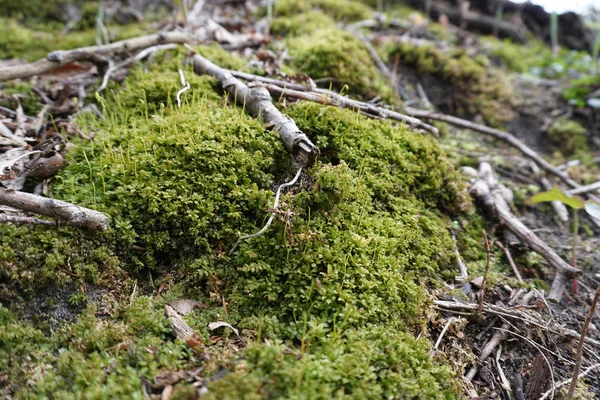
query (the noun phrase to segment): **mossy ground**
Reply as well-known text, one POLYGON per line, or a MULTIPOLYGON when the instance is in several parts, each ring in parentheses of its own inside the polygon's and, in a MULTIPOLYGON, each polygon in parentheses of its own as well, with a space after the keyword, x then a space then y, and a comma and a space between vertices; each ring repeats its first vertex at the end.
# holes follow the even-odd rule
MULTIPOLYGON (((94 142, 77 142, 67 158, 68 164, 54 179, 54 196, 105 212, 111 217, 111 231, 105 235, 76 230, 0 226, 3 237, 0 265, 3 303, 0 332, 0 360, 5 392, 27 399, 52 395, 64 398, 122 397, 143 398, 141 378, 152 379, 159 371, 203 366, 206 378, 224 367, 231 372, 209 384, 209 397, 218 398, 328 398, 373 397, 452 398, 458 394, 457 372, 441 358, 429 359, 429 342, 414 337, 423 330, 427 288, 454 274, 449 215, 458 215, 463 205, 464 190, 436 141, 387 122, 369 120, 357 113, 309 104, 290 105, 285 110, 322 150, 322 158, 304 174, 298 193, 284 195, 281 215, 264 236, 243 242, 231 256, 228 252, 240 233, 252 233, 263 225, 273 198, 273 187, 291 176, 293 167, 276 134, 229 103, 213 79, 185 73, 193 89, 184 95, 181 109, 175 105, 181 53, 163 55, 147 72, 136 68, 122 87, 98 100, 106 119, 81 116, 78 125, 97 132, 94 142), (221 318, 241 328, 249 343, 240 353, 216 355, 210 345, 197 352, 173 337, 162 310, 166 300, 189 297, 207 303, 209 308, 186 315, 187 320, 209 344, 207 323, 221 318), (53 321, 27 309, 27 303, 58 287, 71 291, 70 305, 60 304, 75 321, 53 321), (153 298, 153 286, 166 288, 158 298, 153 298)), ((241 62, 209 48, 200 50, 232 65, 241 62)), ((47 300, 44 310, 57 307, 47 300)))

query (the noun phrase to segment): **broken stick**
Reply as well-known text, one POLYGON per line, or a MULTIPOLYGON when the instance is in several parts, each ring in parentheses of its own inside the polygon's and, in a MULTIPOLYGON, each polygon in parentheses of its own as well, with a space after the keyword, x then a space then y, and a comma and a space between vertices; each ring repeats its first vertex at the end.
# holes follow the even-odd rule
POLYGON ((555 302, 559 302, 565 289, 567 278, 573 278, 581 275, 582 271, 573 267, 566 262, 557 254, 543 241, 513 215, 508 204, 512 200, 507 198, 507 189, 503 185, 499 185, 493 175, 492 167, 487 163, 484 162, 480 164, 479 177, 471 187, 470 192, 473 196, 479 200, 484 207, 511 231, 516 235, 533 250, 542 256, 556 271, 556 275, 550 291, 549 299, 555 302))
POLYGON ((283 114, 273 105, 271 96, 268 90, 262 87, 255 87, 251 88, 233 76, 229 70, 219 67, 197 53, 193 58, 194 70, 199 75, 205 74, 215 77, 226 91, 242 105, 248 108, 251 114, 256 117, 262 117, 266 125, 272 127, 279 135, 285 147, 295 158, 299 166, 305 167, 311 165, 319 154, 319 150, 297 126, 294 121, 283 114))
POLYGON ((24 192, 17 191, 0 187, 0 204, 16 208, 17 209, 53 218, 67 225, 78 227, 83 227, 95 230, 104 231, 108 229, 109 225, 108 217, 102 213, 97 211, 75 205, 64 201, 47 198, 24 192))
POLYGON ((2 68, 0 68, 0 82, 43 74, 61 66, 69 64, 75 61, 88 61, 92 62, 98 66, 99 75, 104 75, 109 65, 108 60, 102 56, 113 53, 127 52, 160 44, 175 43, 190 43, 194 38, 180 32, 161 32, 161 33, 129 39, 105 45, 93 46, 86 47, 70 50, 52 52, 45 58, 32 63, 18 65, 2 68))

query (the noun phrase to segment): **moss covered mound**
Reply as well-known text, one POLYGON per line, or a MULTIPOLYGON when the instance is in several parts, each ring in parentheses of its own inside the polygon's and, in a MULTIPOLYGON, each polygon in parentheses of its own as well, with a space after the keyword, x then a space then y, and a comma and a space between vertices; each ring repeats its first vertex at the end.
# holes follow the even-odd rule
POLYGON ((51 395, 78 398, 111 397, 142 398, 142 379, 152 380, 160 370, 204 367, 203 376, 210 378, 209 397, 218 398, 312 398, 351 397, 452 398, 457 391, 454 372, 440 360, 430 361, 427 341, 414 339, 421 326, 427 285, 436 285, 453 259, 446 215, 458 212, 462 193, 451 167, 435 141, 384 121, 372 121, 354 112, 308 104, 292 105, 285 110, 322 150, 322 159, 303 175, 297 193, 284 195, 276 223, 262 236, 243 242, 233 254, 227 254, 240 233, 253 233, 263 225, 273 198, 273 188, 294 174, 292 165, 276 134, 229 103, 212 79, 185 74, 193 89, 184 95, 181 109, 175 105, 180 57, 165 57, 147 73, 137 68, 126 81, 124 89, 99 100, 105 119, 81 116, 78 124, 97 133, 94 142, 79 142, 68 156, 68 164, 55 179, 53 191, 57 197, 110 214, 112 230, 103 236, 75 230, 1 226, 0 285, 13 309, 0 308, 0 365, 6 392, 24 397, 51 395), (73 288, 71 312, 76 315, 86 301, 90 304, 72 323, 52 324, 42 315, 23 323, 24 301, 14 294, 27 293, 33 300, 57 287, 73 288), (162 309, 166 300, 185 297, 203 301, 208 307, 185 316, 204 340, 206 357, 174 338, 162 309), (206 324, 222 318, 240 328, 249 344, 239 353, 214 351, 206 324), (153 282, 162 288, 158 300, 148 297, 153 282), (100 297, 113 299, 109 305, 96 299, 100 297))
POLYGON ((292 68, 309 76, 322 86, 331 88, 366 100, 370 100, 378 96, 389 103, 395 101, 390 83, 385 80, 377 69, 371 57, 362 43, 350 33, 336 28, 317 30, 311 34, 289 39, 288 44, 292 68))

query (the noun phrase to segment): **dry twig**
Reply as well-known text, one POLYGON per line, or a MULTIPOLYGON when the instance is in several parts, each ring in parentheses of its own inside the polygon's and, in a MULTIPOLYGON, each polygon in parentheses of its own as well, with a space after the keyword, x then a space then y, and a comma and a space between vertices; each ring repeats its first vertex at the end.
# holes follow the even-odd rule
POLYGON ((2 188, 0 188, 0 204, 16 208, 20 210, 34 213, 56 219, 67 225, 79 227, 85 227, 90 229, 104 231, 108 229, 109 225, 107 216, 100 212, 62 201, 43 197, 28 193, 2 188))
POLYGON ((573 374, 573 376, 566 399, 571 400, 573 396, 578 378, 582 360, 583 346, 588 329, 592 318, 593 318, 598 301, 600 297, 600 285, 596 291, 589 311, 583 326, 580 339, 578 345, 577 349, 576 362, 573 374))

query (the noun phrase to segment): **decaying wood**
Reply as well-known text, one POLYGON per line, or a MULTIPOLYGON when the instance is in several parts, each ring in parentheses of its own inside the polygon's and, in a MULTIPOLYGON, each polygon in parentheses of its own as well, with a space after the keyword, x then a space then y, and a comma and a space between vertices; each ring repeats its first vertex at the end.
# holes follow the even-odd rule
POLYGON ((77 61, 89 61, 99 66, 98 71, 100 75, 104 75, 109 65, 109 61, 105 56, 110 54, 133 51, 139 49, 161 44, 174 43, 187 43, 192 42, 193 38, 180 32, 161 32, 161 33, 134 38, 104 45, 92 46, 63 51, 55 51, 51 53, 45 58, 32 63, 22 64, 8 67, 0 68, 0 82, 5 82, 10 80, 38 75, 51 71, 56 68, 77 61))
POLYGON ((274 106, 271 96, 265 88, 259 87, 251 88, 233 76, 229 70, 219 67, 197 53, 193 58, 194 70, 199 75, 207 74, 216 78, 233 99, 248 109, 253 116, 262 118, 265 124, 277 132, 287 150, 294 155, 297 163, 303 167, 311 165, 319 154, 319 150, 297 126, 294 121, 283 114, 274 106))
POLYGON ((175 336, 185 341, 188 340, 194 336, 194 331, 181 316, 178 312, 173 309, 170 305, 165 305, 165 312, 171 323, 172 329, 175 336))
POLYGON ((558 177, 565 183, 574 188, 581 187, 578 183, 573 180, 565 173, 553 166, 541 157, 539 154, 519 140, 514 135, 487 126, 478 124, 456 117, 429 111, 406 107, 405 111, 409 114, 419 118, 435 120, 448 123, 455 126, 487 134, 495 138, 503 141, 514 147, 531 159, 543 170, 558 177))
POLYGON ((508 204, 513 199, 507 200, 507 189, 502 185, 497 184, 490 165, 484 162, 480 164, 479 178, 471 187, 470 192, 484 207, 511 231, 533 250, 542 256, 556 271, 556 275, 550 291, 549 299, 556 302, 560 301, 566 285, 567 278, 573 278, 582 275, 582 271, 573 267, 566 262, 557 254, 542 240, 513 215, 508 204))
POLYGON ((13 190, 0 187, 0 204, 16 208, 17 209, 53 218, 66 225, 89 228, 90 229, 104 231, 108 229, 109 225, 108 217, 102 213, 97 211, 75 205, 64 201, 47 198, 28 193, 13 190))

